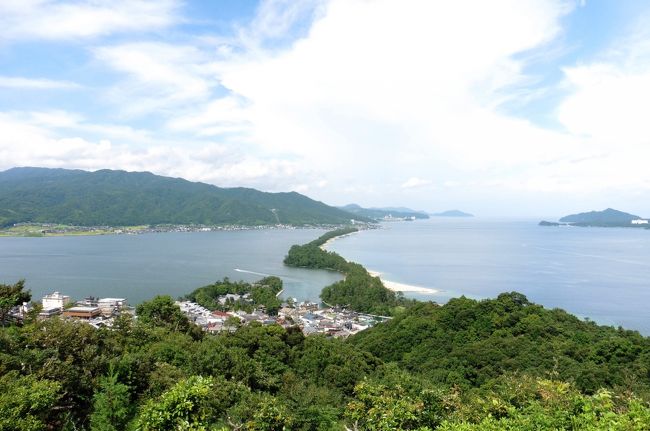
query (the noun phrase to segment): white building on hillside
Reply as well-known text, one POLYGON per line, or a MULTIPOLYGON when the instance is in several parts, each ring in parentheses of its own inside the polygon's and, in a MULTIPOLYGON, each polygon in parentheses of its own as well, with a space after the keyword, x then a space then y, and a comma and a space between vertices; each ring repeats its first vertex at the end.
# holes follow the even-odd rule
POLYGON ((118 311, 127 306, 127 300, 124 298, 102 298, 97 301, 97 305, 100 309, 103 315, 108 316, 112 315, 114 311, 118 311))
POLYGON ((58 292, 54 292, 54 293, 44 296, 42 300, 42 305, 44 310, 57 308, 62 309, 71 301, 70 297, 62 294, 58 292))
POLYGON ((649 222, 648 220, 640 219, 635 219, 637 220, 632 220, 631 223, 637 225, 648 224, 649 222))

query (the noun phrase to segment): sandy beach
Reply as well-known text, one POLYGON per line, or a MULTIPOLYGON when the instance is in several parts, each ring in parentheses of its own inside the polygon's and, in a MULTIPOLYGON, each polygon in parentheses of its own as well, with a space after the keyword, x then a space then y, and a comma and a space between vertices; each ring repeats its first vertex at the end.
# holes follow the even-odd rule
POLYGON ((329 239, 323 244, 319 247, 323 250, 326 250, 326 247, 332 242, 336 240, 344 238, 357 233, 359 232, 352 232, 346 234, 334 237, 329 239))
POLYGON ((425 294, 435 294, 440 292, 436 289, 418 286, 410 285, 402 283, 395 282, 387 280, 381 277, 381 273, 376 271, 368 270, 369 274, 375 277, 380 277, 385 287, 392 291, 397 292, 409 292, 425 294))
MULTIPOLYGON (((380 277, 385 287, 392 291, 397 292, 409 292, 425 294, 436 294, 440 292, 436 289, 424 287, 405 284, 403 283, 395 282, 382 278, 380 272, 368 270, 369 274, 375 277, 380 277)), ((351 233, 335 237, 328 240, 322 245, 319 247, 323 250, 326 250, 326 247, 332 242, 336 240, 344 238, 358 232, 351 233)))

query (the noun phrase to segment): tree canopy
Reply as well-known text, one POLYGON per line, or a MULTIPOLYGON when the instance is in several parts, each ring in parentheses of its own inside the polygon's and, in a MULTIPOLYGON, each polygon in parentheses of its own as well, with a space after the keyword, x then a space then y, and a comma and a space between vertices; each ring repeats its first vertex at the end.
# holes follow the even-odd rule
POLYGON ((0 284, 0 325, 4 326, 6 322, 8 315, 12 308, 19 306, 30 301, 31 299, 31 292, 24 290, 25 280, 20 280, 13 285, 5 284, 0 284))
POLYGON ((607 430, 614 429, 645 430, 650 420, 649 340, 638 333, 586 323, 560 310, 546 310, 517 293, 508 293, 491 300, 477 301, 460 298, 441 306, 429 303, 414 304, 397 317, 346 340, 331 339, 321 335, 305 337, 299 328, 251 323, 231 333, 195 335, 192 322, 182 321, 170 297, 158 297, 138 307, 142 317, 134 319, 129 315, 120 316, 111 329, 96 329, 84 323, 56 318, 0 328, 0 430, 112 429, 145 430, 281 430, 434 430, 457 431, 492 430, 607 430))

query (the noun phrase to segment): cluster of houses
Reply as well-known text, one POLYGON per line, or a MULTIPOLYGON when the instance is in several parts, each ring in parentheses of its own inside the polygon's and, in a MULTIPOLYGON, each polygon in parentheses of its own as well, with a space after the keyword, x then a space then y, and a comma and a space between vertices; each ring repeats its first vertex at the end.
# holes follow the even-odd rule
MULTIPOLYGON (((305 335, 322 334, 334 337, 346 337, 368 328, 389 318, 364 314, 336 307, 321 308, 318 304, 310 302, 286 302, 274 317, 268 314, 262 305, 250 313, 243 310, 231 311, 212 311, 196 303, 189 301, 177 301, 180 310, 193 322, 208 332, 215 333, 226 331, 234 331, 240 326, 255 322, 265 325, 278 324, 284 327, 299 326, 305 335)), ((125 298, 97 298, 90 296, 74 303, 69 296, 54 292, 43 297, 41 310, 38 316, 42 319, 58 316, 82 320, 96 327, 111 327, 114 317, 124 312, 134 313, 133 307, 129 307, 125 298)), ((240 300, 246 300, 245 295, 225 295, 217 301, 224 305, 240 300)), ((24 304, 16 313, 24 314, 29 311, 29 304, 24 304)))
POLYGON ((252 322, 258 322, 263 325, 278 324, 284 327, 299 326, 305 335, 320 334, 336 337, 347 337, 389 318, 385 317, 368 315, 334 307, 320 308, 318 304, 309 302, 291 303, 285 303, 276 316, 270 316, 261 308, 249 313, 242 310, 234 311, 211 311, 200 305, 190 301, 178 301, 176 303, 184 314, 193 322, 209 332, 235 331, 238 326, 248 324, 252 322))

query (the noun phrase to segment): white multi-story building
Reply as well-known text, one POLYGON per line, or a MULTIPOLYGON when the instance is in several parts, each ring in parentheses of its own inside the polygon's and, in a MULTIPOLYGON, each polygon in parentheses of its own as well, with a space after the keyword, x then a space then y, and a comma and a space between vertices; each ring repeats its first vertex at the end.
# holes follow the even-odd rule
POLYGON ((127 305, 127 300, 124 298, 102 298, 97 301, 97 305, 100 309, 103 315, 106 315, 110 316, 114 311, 119 311, 127 305))
POLYGON ((54 292, 54 293, 44 296, 42 300, 42 305, 44 310, 52 309, 56 308, 63 309, 71 300, 69 296, 63 295, 58 292, 54 292))
POLYGON ((631 223, 634 224, 638 225, 647 224, 649 223, 649 221, 644 219, 635 219, 637 220, 632 220, 631 223))

